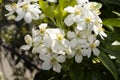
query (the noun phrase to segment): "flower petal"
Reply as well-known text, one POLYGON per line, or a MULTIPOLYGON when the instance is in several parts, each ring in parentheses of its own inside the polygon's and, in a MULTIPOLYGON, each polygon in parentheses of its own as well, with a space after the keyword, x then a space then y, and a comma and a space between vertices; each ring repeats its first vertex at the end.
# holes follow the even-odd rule
POLYGON ((53 65, 53 70, 59 73, 60 71, 61 73, 61 65, 59 63, 55 63, 57 64, 53 65))
POLYGON ((100 54, 100 53, 99 49, 95 48, 93 50, 93 54, 97 56, 100 54))
POLYGON ((81 63, 83 59, 83 56, 79 54, 75 56, 75 60, 77 63, 81 63))
POLYGON ((89 59, 91 55, 91 51, 92 51, 89 47, 86 51, 87 51, 87 56, 89 59))
POLYGON ((73 23, 73 19, 74 15, 72 14, 70 15, 69 15, 64 19, 64 23, 68 26, 71 26, 73 23))
POLYGON ((32 19, 31 13, 29 12, 27 12, 24 18, 24 19, 27 23, 31 23, 32 19))
POLYGON ((9 11, 13 11, 13 10, 11 6, 12 5, 5 5, 5 9, 9 11))
POLYGON ((65 55, 61 55, 56 58, 58 62, 62 62, 61 63, 65 62, 66 56, 65 55))
POLYGON ((71 6, 69 6, 63 10, 67 11, 66 12, 70 13, 74 13, 75 11, 73 7, 71 6))
POLYGON ((50 48, 52 44, 52 41, 49 35, 45 34, 47 35, 44 35, 43 39, 43 43, 46 47, 50 48))
POLYGON ((31 47, 31 45, 24 45, 20 47, 20 49, 27 50, 29 50, 31 47))
POLYGON ((67 37, 70 39, 74 38, 75 37, 75 33, 74 32, 68 31, 67 33, 67 37))
POLYGON ((50 64, 50 61, 46 60, 47 61, 43 62, 41 68, 44 70, 51 70, 49 69, 53 66, 50 64))
POLYGON ((75 38, 71 40, 71 47, 74 48, 77 46, 78 42, 79 41, 75 38))
POLYGON ((98 40, 97 39, 94 43, 97 45, 95 46, 99 46, 100 45, 100 41, 98 40))
POLYGON ((78 24, 77 27, 78 30, 82 30, 86 28, 86 23, 84 22, 82 22, 78 24))
POLYGON ((82 55, 85 56, 87 55, 87 49, 82 49, 81 52, 82 55))
POLYGON ((89 37, 88 35, 88 40, 90 44, 94 42, 95 38, 96 39, 94 35, 90 35, 89 37))

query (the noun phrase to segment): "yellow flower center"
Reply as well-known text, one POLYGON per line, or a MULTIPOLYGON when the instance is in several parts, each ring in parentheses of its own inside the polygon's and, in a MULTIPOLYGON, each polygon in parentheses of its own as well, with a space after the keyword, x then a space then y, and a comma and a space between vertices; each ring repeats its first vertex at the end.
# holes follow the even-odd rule
POLYGON ((96 48, 96 43, 95 45, 94 43, 90 45, 90 48, 93 48, 91 49, 96 48))
POLYGON ((76 15, 80 15, 82 11, 81 9, 76 9, 75 12, 76 15))
POLYGON ((46 28, 40 28, 39 33, 39 34, 43 35, 45 32, 46 28))
POLYGON ((57 40, 62 41, 64 38, 65 37, 61 34, 58 34, 57 36, 57 40))
POLYGON ((26 11, 27 11, 28 7, 28 4, 24 4, 22 7, 23 10, 26 11))
POLYGON ((52 64, 54 64, 58 61, 54 58, 52 58, 51 61, 52 64))
POLYGON ((80 31, 77 35, 78 38, 81 38, 81 34, 80 31))
POLYGON ((105 31, 105 29, 101 27, 100 26, 99 31, 105 31))
POLYGON ((79 48, 75 50, 76 52, 76 54, 81 54, 81 49, 79 48))
POLYGON ((88 17, 84 19, 86 20, 85 21, 88 23, 90 23, 92 19, 92 17, 88 17))

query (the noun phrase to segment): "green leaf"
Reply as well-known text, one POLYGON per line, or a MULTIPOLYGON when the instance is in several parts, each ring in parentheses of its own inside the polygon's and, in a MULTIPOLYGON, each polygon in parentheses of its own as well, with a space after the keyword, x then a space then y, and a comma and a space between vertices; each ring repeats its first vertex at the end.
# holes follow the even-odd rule
POLYGON ((0 0, 0 4, 1 3, 4 1, 0 0))
POLYGON ((111 60, 105 53, 101 52, 99 56, 98 57, 103 64, 112 74, 115 79, 116 80, 118 80, 118 76, 117 71, 114 64, 111 60))
POLYGON ((70 68, 70 75, 72 80, 84 80, 84 73, 83 69, 81 65, 76 63, 75 61, 72 66, 70 68))
POLYGON ((112 10, 113 13, 120 17, 120 13, 113 11, 112 10))
POLYGON ((108 19, 103 19, 103 25, 107 26, 111 26, 120 27, 120 18, 106 18, 108 19))
POLYGON ((104 52, 116 57, 118 59, 120 59, 120 46, 119 45, 117 46, 110 45, 115 41, 119 41, 120 43, 120 36, 119 38, 120 28, 115 28, 114 30, 116 31, 112 32, 109 32, 111 33, 107 32, 108 36, 104 39, 106 40, 101 40, 101 44, 99 48, 101 50, 104 52))
POLYGON ((106 25, 107 28, 113 32, 114 32, 114 27, 113 27, 110 25, 106 25))
POLYGON ((50 18, 54 18, 54 7, 52 6, 48 6, 45 10, 44 12, 46 16, 50 18))
POLYGON ((49 6, 48 3, 43 1, 44 0, 39 0, 39 3, 42 10, 45 15, 49 18, 54 18, 54 10, 55 6, 53 5, 49 6))
POLYGON ((120 7, 120 0, 102 0, 100 1, 104 1, 102 2, 109 4, 107 3, 112 4, 119 5, 120 7))
POLYGON ((44 0, 39 0, 39 4, 41 8, 43 11, 47 8, 48 4, 43 1, 44 0))
POLYGON ((49 71, 44 71, 42 70, 39 72, 34 76, 34 80, 48 80, 49 78, 49 71))
POLYGON ((116 57, 116 58, 120 59, 120 46, 109 46, 105 48, 100 48, 101 50, 111 55, 116 57))
MULTIPOLYGON (((101 74, 95 71, 93 71, 92 76, 92 80, 102 80, 100 75, 101 74)), ((88 78, 87 80, 89 80, 88 78)))

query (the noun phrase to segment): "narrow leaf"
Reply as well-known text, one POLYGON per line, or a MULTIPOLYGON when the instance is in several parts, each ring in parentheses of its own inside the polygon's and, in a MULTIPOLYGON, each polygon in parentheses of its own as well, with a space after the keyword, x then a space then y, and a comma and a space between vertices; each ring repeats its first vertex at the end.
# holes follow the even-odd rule
POLYGON ((84 80, 84 72, 81 65, 76 63, 72 63, 74 64, 70 67, 70 75, 72 80, 84 80))
POLYGON ((106 18, 108 19, 103 19, 103 24, 106 26, 111 26, 120 27, 120 18, 106 18))
POLYGON ((120 13, 114 11, 112 12, 120 17, 120 13))
POLYGON ((115 79, 116 80, 118 80, 118 76, 117 71, 114 64, 111 60, 105 53, 101 52, 101 53, 98 57, 103 64, 112 74, 115 79))

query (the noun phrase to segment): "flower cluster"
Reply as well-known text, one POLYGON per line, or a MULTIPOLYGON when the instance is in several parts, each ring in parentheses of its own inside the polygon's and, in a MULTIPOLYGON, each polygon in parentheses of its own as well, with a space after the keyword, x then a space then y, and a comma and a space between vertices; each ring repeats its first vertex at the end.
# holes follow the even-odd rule
POLYGON ((18 0, 18 2, 17 3, 13 3, 11 4, 5 5, 6 10, 10 11, 9 12, 8 14, 5 14, 5 16, 9 16, 15 13, 17 13, 17 18, 16 16, 15 21, 19 21, 24 18, 24 21, 28 23, 31 23, 33 18, 33 20, 38 20, 39 19, 39 15, 41 12, 42 11, 38 8, 40 8, 38 3, 36 2, 39 0, 18 0))
MULTIPOLYGON (((87 0, 77 0, 77 5, 73 6, 69 6, 64 9, 68 14, 64 21, 63 21, 67 27, 71 27, 72 30, 64 30, 60 28, 48 28, 47 29, 48 25, 47 23, 42 23, 39 25, 39 29, 32 29, 32 36, 28 34, 25 37, 25 39, 26 45, 21 46, 21 49, 26 50, 30 50, 28 49, 32 48, 32 53, 39 53, 39 56, 40 58, 43 62, 41 68, 41 69, 46 70, 52 69, 57 72, 60 72, 62 67, 61 68, 61 63, 63 63, 67 60, 65 59, 74 58, 77 63, 81 63, 83 59, 85 56, 89 58, 91 57, 91 54, 93 54, 97 57, 100 53, 99 49, 97 48, 100 44, 100 42, 97 38, 98 34, 103 40, 107 36, 102 27, 102 21, 100 17, 99 16, 100 12, 101 4, 94 2, 90 2, 87 0)), ((38 5, 36 2, 36 1, 29 0, 25 0, 22 2, 19 0, 17 4, 7 5, 6 4, 6 9, 11 13, 5 15, 7 16, 12 14, 15 12, 19 15, 16 17, 16 21, 18 21, 22 19, 24 16, 24 20, 28 23, 29 23, 33 20, 32 19, 36 20, 39 19, 39 15, 41 12, 39 9, 38 5)), ((52 1, 56 2, 55 0, 52 1)), ((51 0, 47 0, 49 1, 51 0)))

